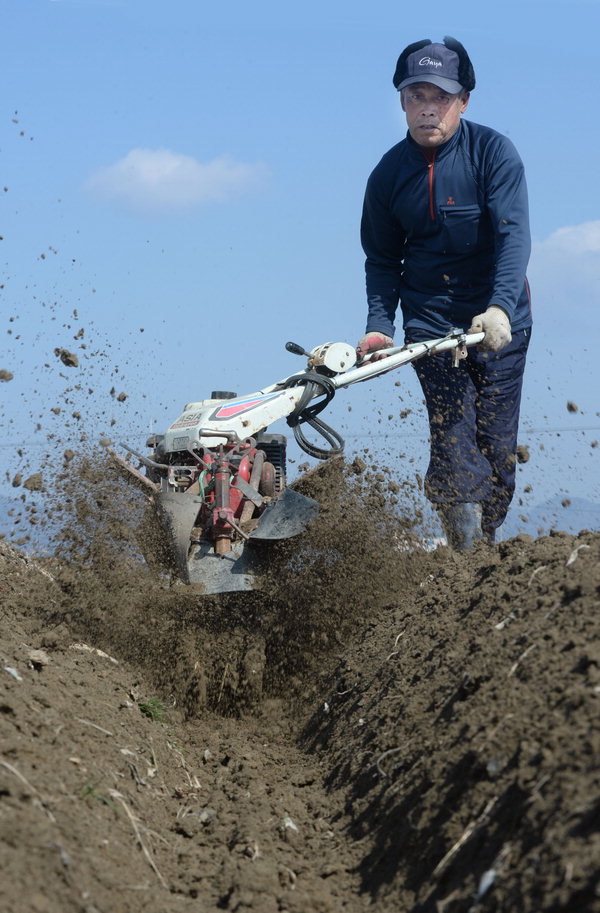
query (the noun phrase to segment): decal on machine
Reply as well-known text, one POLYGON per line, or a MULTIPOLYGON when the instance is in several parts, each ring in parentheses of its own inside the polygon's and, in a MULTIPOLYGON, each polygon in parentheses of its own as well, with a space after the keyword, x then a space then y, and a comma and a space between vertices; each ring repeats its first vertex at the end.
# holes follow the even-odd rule
POLYGON ((226 405, 221 406, 214 411, 210 417, 210 420, 215 420, 230 419, 244 413, 252 410, 280 396, 281 392, 246 398, 242 400, 231 401, 226 405))
POLYGON ((197 412, 185 413, 182 415, 170 426, 168 430, 171 431, 190 427, 195 425, 199 422, 202 415, 202 411, 195 411, 197 412))

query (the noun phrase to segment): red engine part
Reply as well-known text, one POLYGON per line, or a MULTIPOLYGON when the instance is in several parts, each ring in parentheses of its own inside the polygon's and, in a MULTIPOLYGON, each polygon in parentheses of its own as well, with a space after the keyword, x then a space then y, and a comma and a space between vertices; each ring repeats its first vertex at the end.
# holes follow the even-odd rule
POLYGON ((241 524, 249 521, 258 508, 237 486, 237 480, 241 479, 258 491, 265 462, 265 453, 248 444, 246 453, 242 456, 236 471, 232 473, 231 460, 234 449, 239 453, 238 447, 221 448, 216 452, 206 452, 203 459, 209 468, 204 480, 204 486, 207 491, 205 500, 200 516, 200 524, 203 530, 203 536, 213 540, 216 554, 224 555, 231 551, 231 543, 241 524))
POLYGON ((231 541, 233 534, 233 528, 230 522, 234 516, 231 507, 230 489, 231 491, 229 461, 225 458, 219 458, 217 467, 214 477, 214 507, 212 511, 212 528, 216 554, 227 554, 231 549, 231 541))
POLYGON ((260 493, 265 496, 272 497, 276 496, 276 485, 277 483, 275 466, 271 462, 265 461, 262 468, 260 479, 260 493))

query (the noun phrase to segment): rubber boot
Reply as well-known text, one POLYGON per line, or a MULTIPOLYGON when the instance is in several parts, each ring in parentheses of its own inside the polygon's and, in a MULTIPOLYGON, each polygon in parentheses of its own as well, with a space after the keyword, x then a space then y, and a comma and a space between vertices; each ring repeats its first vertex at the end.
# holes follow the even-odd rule
POLYGON ((471 550, 476 542, 483 538, 482 527, 482 509, 479 502, 465 502, 463 503, 447 504, 440 506, 439 511, 443 527, 449 546, 454 549, 460 551, 471 550))
POLYGON ((483 537, 488 543, 493 544, 496 542, 496 529, 484 523, 482 527, 482 531, 483 537))

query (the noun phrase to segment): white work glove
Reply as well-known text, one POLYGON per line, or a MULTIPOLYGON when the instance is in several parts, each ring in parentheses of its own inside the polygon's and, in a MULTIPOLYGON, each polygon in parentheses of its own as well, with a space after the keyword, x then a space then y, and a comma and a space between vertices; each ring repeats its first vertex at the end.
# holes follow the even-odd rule
POLYGON ((512 338, 510 321, 507 314, 502 308, 492 305, 483 313, 473 317, 471 326, 467 332, 471 334, 484 332, 484 338, 479 346, 483 349, 498 353, 511 342, 512 338))
MULTIPOLYGON (((387 335, 377 332, 369 332, 359 340, 356 350, 359 363, 368 355, 393 346, 393 339, 387 335)), ((379 360, 386 357, 383 353, 375 356, 372 360, 379 360)))

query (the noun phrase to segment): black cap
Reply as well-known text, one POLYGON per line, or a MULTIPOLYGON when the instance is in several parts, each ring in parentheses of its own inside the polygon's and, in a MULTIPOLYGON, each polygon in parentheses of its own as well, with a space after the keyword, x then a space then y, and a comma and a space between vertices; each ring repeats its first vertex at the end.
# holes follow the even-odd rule
POLYGON ((419 82, 429 82, 451 94, 457 94, 462 91, 471 91, 475 86, 475 75, 471 61, 463 45, 451 37, 446 35, 443 44, 431 42, 428 38, 407 46, 398 59, 393 79, 394 86, 399 91, 409 85, 419 82))

